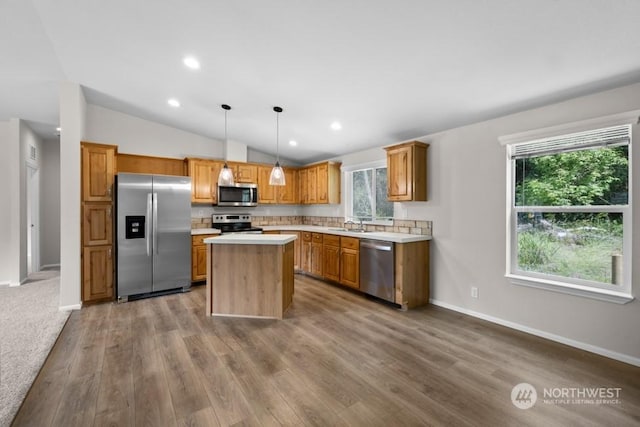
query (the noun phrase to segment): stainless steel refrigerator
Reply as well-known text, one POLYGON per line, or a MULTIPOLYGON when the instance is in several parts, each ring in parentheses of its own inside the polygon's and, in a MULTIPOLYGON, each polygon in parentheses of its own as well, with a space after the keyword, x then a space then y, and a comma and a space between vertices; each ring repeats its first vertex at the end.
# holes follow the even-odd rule
POLYGON ((134 296, 147 296, 172 290, 189 290, 191 274, 191 179, 187 177, 119 173, 116 178, 117 240, 117 296, 119 300, 127 300, 134 296))

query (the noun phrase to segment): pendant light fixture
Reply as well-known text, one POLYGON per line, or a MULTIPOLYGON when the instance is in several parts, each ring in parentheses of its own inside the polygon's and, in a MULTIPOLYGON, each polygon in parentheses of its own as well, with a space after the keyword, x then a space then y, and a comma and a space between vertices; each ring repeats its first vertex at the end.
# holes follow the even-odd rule
POLYGON ((279 114, 284 110, 280 107, 276 106, 272 108, 276 113, 276 156, 277 154, 276 162, 271 172, 269 181, 269 185, 276 186, 285 186, 285 176, 283 171, 279 163, 279 114))
MULTIPOLYGON (((225 157, 225 161, 223 167, 220 171, 218 178, 218 186, 229 186, 234 184, 233 172, 231 170, 228 166, 225 157)), ((221 106, 225 111, 225 155, 227 148, 228 143, 227 136, 227 113, 231 108, 229 105, 223 104, 221 106)))

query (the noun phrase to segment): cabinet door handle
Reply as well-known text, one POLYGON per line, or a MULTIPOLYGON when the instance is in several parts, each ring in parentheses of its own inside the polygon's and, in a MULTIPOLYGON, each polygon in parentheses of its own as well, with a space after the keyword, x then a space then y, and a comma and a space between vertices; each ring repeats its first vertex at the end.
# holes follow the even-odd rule
POLYGON ((111 208, 108 208, 107 211, 107 217, 110 218, 111 218, 112 214, 112 212, 111 208))
POLYGON ((112 256, 112 249, 110 249, 112 248, 108 249, 108 258, 111 258, 112 256))
POLYGON ((112 191, 112 190, 111 186, 108 186, 107 189, 107 194, 110 198, 111 197, 112 191))

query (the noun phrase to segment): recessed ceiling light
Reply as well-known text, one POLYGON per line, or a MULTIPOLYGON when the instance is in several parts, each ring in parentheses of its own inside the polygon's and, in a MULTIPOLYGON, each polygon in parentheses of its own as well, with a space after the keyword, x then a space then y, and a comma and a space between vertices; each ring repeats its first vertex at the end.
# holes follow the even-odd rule
POLYGON ((289 143, 290 146, 296 146, 298 145, 297 141, 293 140, 290 140, 289 143))
POLYGON ((172 98, 167 101, 170 106, 175 107, 180 107, 181 104, 180 103, 177 99, 172 98))
POLYGON ((200 69, 200 65, 199 61, 195 58, 190 56, 183 58, 183 61, 184 65, 191 69, 197 70, 200 69))
POLYGON ((330 125, 331 129, 336 130, 341 130, 342 128, 341 122, 335 121, 330 125))

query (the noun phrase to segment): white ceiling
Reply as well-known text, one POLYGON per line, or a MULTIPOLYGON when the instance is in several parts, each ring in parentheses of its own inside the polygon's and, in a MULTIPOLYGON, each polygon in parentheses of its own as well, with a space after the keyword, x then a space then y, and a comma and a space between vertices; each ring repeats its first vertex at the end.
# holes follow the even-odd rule
POLYGON ((285 109, 280 118, 280 153, 285 157, 305 162, 392 143, 609 88, 640 81, 640 0, 548 0, 526 1, 502 0, 268 0, 0 0, 0 121, 15 117, 25 119, 41 134, 51 136, 58 121, 58 82, 65 79, 83 85, 88 102, 213 138, 224 139, 224 114, 219 104, 230 103, 229 138, 264 152, 275 152, 275 104, 285 109), (185 55, 195 55, 203 64, 199 71, 188 70, 181 62, 185 55), (166 104, 170 97, 179 99, 183 106, 177 110, 166 104), (328 128, 335 119, 344 125, 340 132, 328 128), (287 145, 289 138, 299 142, 297 148, 287 145))

